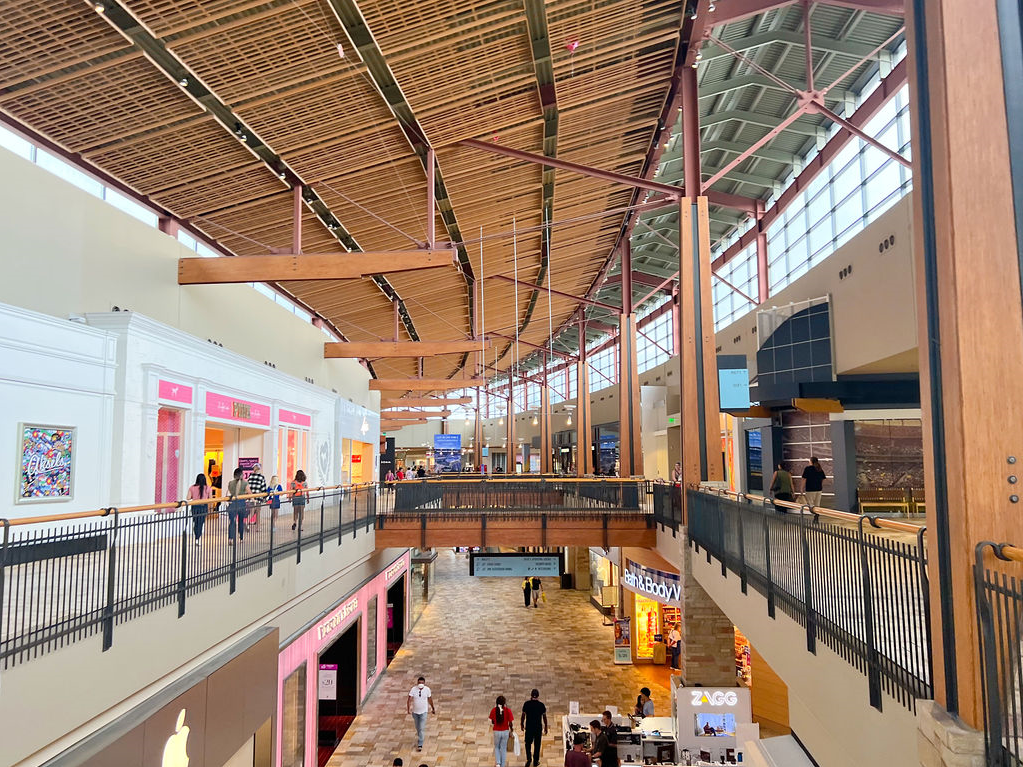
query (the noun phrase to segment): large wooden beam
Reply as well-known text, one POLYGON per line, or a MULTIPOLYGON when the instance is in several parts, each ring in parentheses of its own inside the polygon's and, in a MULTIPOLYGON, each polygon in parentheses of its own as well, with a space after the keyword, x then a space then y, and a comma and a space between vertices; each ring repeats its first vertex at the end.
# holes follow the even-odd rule
POLYGON ((489 349, 492 343, 490 340, 484 341, 463 340, 465 341, 441 341, 427 342, 405 341, 357 342, 328 342, 324 344, 324 358, 393 358, 397 357, 408 358, 429 357, 443 354, 468 353, 489 349))
POLYGON ((381 408, 427 407, 448 406, 453 406, 469 404, 473 401, 471 397, 443 398, 419 397, 421 398, 381 398, 381 408))
POLYGON ((405 421, 381 421, 381 431, 393 431, 407 426, 419 424, 424 424, 428 422, 426 418, 422 419, 405 421))
POLYGON ((411 420, 422 419, 428 416, 445 418, 450 417, 452 411, 447 410, 426 412, 424 411, 405 411, 389 410, 381 412, 381 418, 389 420, 411 420))
POLYGON ((357 252, 338 254, 297 254, 208 258, 179 258, 178 283, 182 285, 193 284, 217 284, 259 282, 279 282, 299 280, 324 280, 355 279, 370 275, 448 266, 452 264, 455 252, 452 248, 416 251, 357 252))
POLYGON ((477 378, 444 379, 430 378, 408 378, 406 379, 373 379, 369 381, 369 388, 373 391, 391 391, 395 392, 412 391, 424 392, 437 390, 441 391, 482 386, 486 384, 485 379, 477 378))

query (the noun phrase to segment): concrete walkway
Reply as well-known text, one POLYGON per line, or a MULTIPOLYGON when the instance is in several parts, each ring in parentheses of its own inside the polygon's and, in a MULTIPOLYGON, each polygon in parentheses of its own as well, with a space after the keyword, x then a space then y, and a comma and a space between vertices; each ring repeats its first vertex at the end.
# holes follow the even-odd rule
MULTIPOLYGON (((663 667, 613 665, 612 629, 601 625, 601 616, 582 591, 562 591, 552 578, 546 581, 548 601, 538 609, 524 608, 517 578, 470 578, 466 557, 442 549, 436 561, 435 595, 328 764, 332 767, 389 767, 399 755, 407 767, 462 767, 466 765, 494 765, 493 742, 487 718, 498 694, 505 695, 517 718, 532 687, 537 687, 548 709, 550 733, 543 743, 542 767, 562 767, 565 755, 561 743, 561 716, 567 713, 570 700, 579 701, 582 713, 599 712, 614 704, 623 712, 631 711, 640 687, 650 686, 658 715, 670 715, 669 670, 663 667), (424 675, 432 691, 438 714, 428 718, 426 743, 422 753, 417 753, 413 720, 406 713, 406 696, 419 675, 424 675)), ((525 755, 514 756, 509 746, 508 767, 525 765, 525 755)))

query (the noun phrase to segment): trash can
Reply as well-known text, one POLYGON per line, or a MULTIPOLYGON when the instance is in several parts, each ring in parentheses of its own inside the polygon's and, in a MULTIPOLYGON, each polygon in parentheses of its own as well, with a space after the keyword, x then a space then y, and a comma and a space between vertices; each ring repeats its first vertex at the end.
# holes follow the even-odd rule
POLYGON ((574 588, 574 578, 572 573, 562 573, 561 576, 561 589, 568 589, 570 590, 574 588))

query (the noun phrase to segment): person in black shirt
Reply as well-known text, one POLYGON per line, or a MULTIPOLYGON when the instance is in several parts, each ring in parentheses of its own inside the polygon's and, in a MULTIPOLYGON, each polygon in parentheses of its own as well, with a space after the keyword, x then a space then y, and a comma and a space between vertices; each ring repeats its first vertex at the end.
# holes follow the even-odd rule
POLYGON ((812 507, 816 507, 820 505, 823 483, 826 476, 817 457, 810 457, 810 464, 805 467, 802 473, 804 484, 803 492, 807 504, 812 507))
POLYGON ((542 737, 548 733, 548 722, 546 714, 546 706, 539 700, 540 692, 534 688, 531 692, 531 698, 523 704, 520 726, 524 733, 526 761, 526 767, 539 767, 540 752, 542 737))

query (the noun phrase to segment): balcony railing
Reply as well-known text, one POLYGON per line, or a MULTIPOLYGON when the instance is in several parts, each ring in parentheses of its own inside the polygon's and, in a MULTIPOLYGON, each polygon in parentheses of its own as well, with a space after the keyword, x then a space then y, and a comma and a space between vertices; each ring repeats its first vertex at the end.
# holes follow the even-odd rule
POLYGON ((688 531, 691 543, 719 561, 723 576, 728 569, 737 574, 744 594, 750 585, 765 597, 771 618, 779 608, 805 629, 807 651, 814 652, 821 641, 867 676, 871 706, 882 709, 882 690, 913 711, 916 699, 932 697, 932 668, 926 550, 923 544, 924 528, 901 524, 886 531, 875 518, 851 516, 855 526, 829 522, 812 513, 780 513, 761 499, 687 489, 688 531))
POLYGON ((394 513, 432 510, 448 512, 526 512, 531 511, 560 512, 617 511, 634 513, 648 510, 646 481, 614 478, 603 479, 545 478, 485 479, 475 478, 406 480, 394 483, 394 513))
POLYGON ((271 577, 276 562, 291 556, 300 562, 304 553, 315 547, 321 553, 373 528, 377 513, 392 500, 373 484, 309 489, 301 525, 292 530, 294 507, 285 492, 278 512, 269 508, 266 495, 238 496, 236 500, 246 504, 245 517, 255 520, 243 531, 229 520, 230 499, 220 498, 203 504, 173 503, 13 520, 0 520, 3 538, 0 544, 0 663, 5 668, 101 632, 104 651, 112 646, 116 625, 163 607, 177 604, 178 616, 184 615, 189 597, 209 589, 224 588, 234 594, 238 575, 263 570, 271 577))
POLYGON ((983 542, 976 547, 974 577, 979 636, 986 739, 986 764, 992 767, 1017 767, 1023 764, 1023 579, 1023 549, 1006 544, 983 542), (993 558, 985 562, 985 556, 991 554, 993 558))

